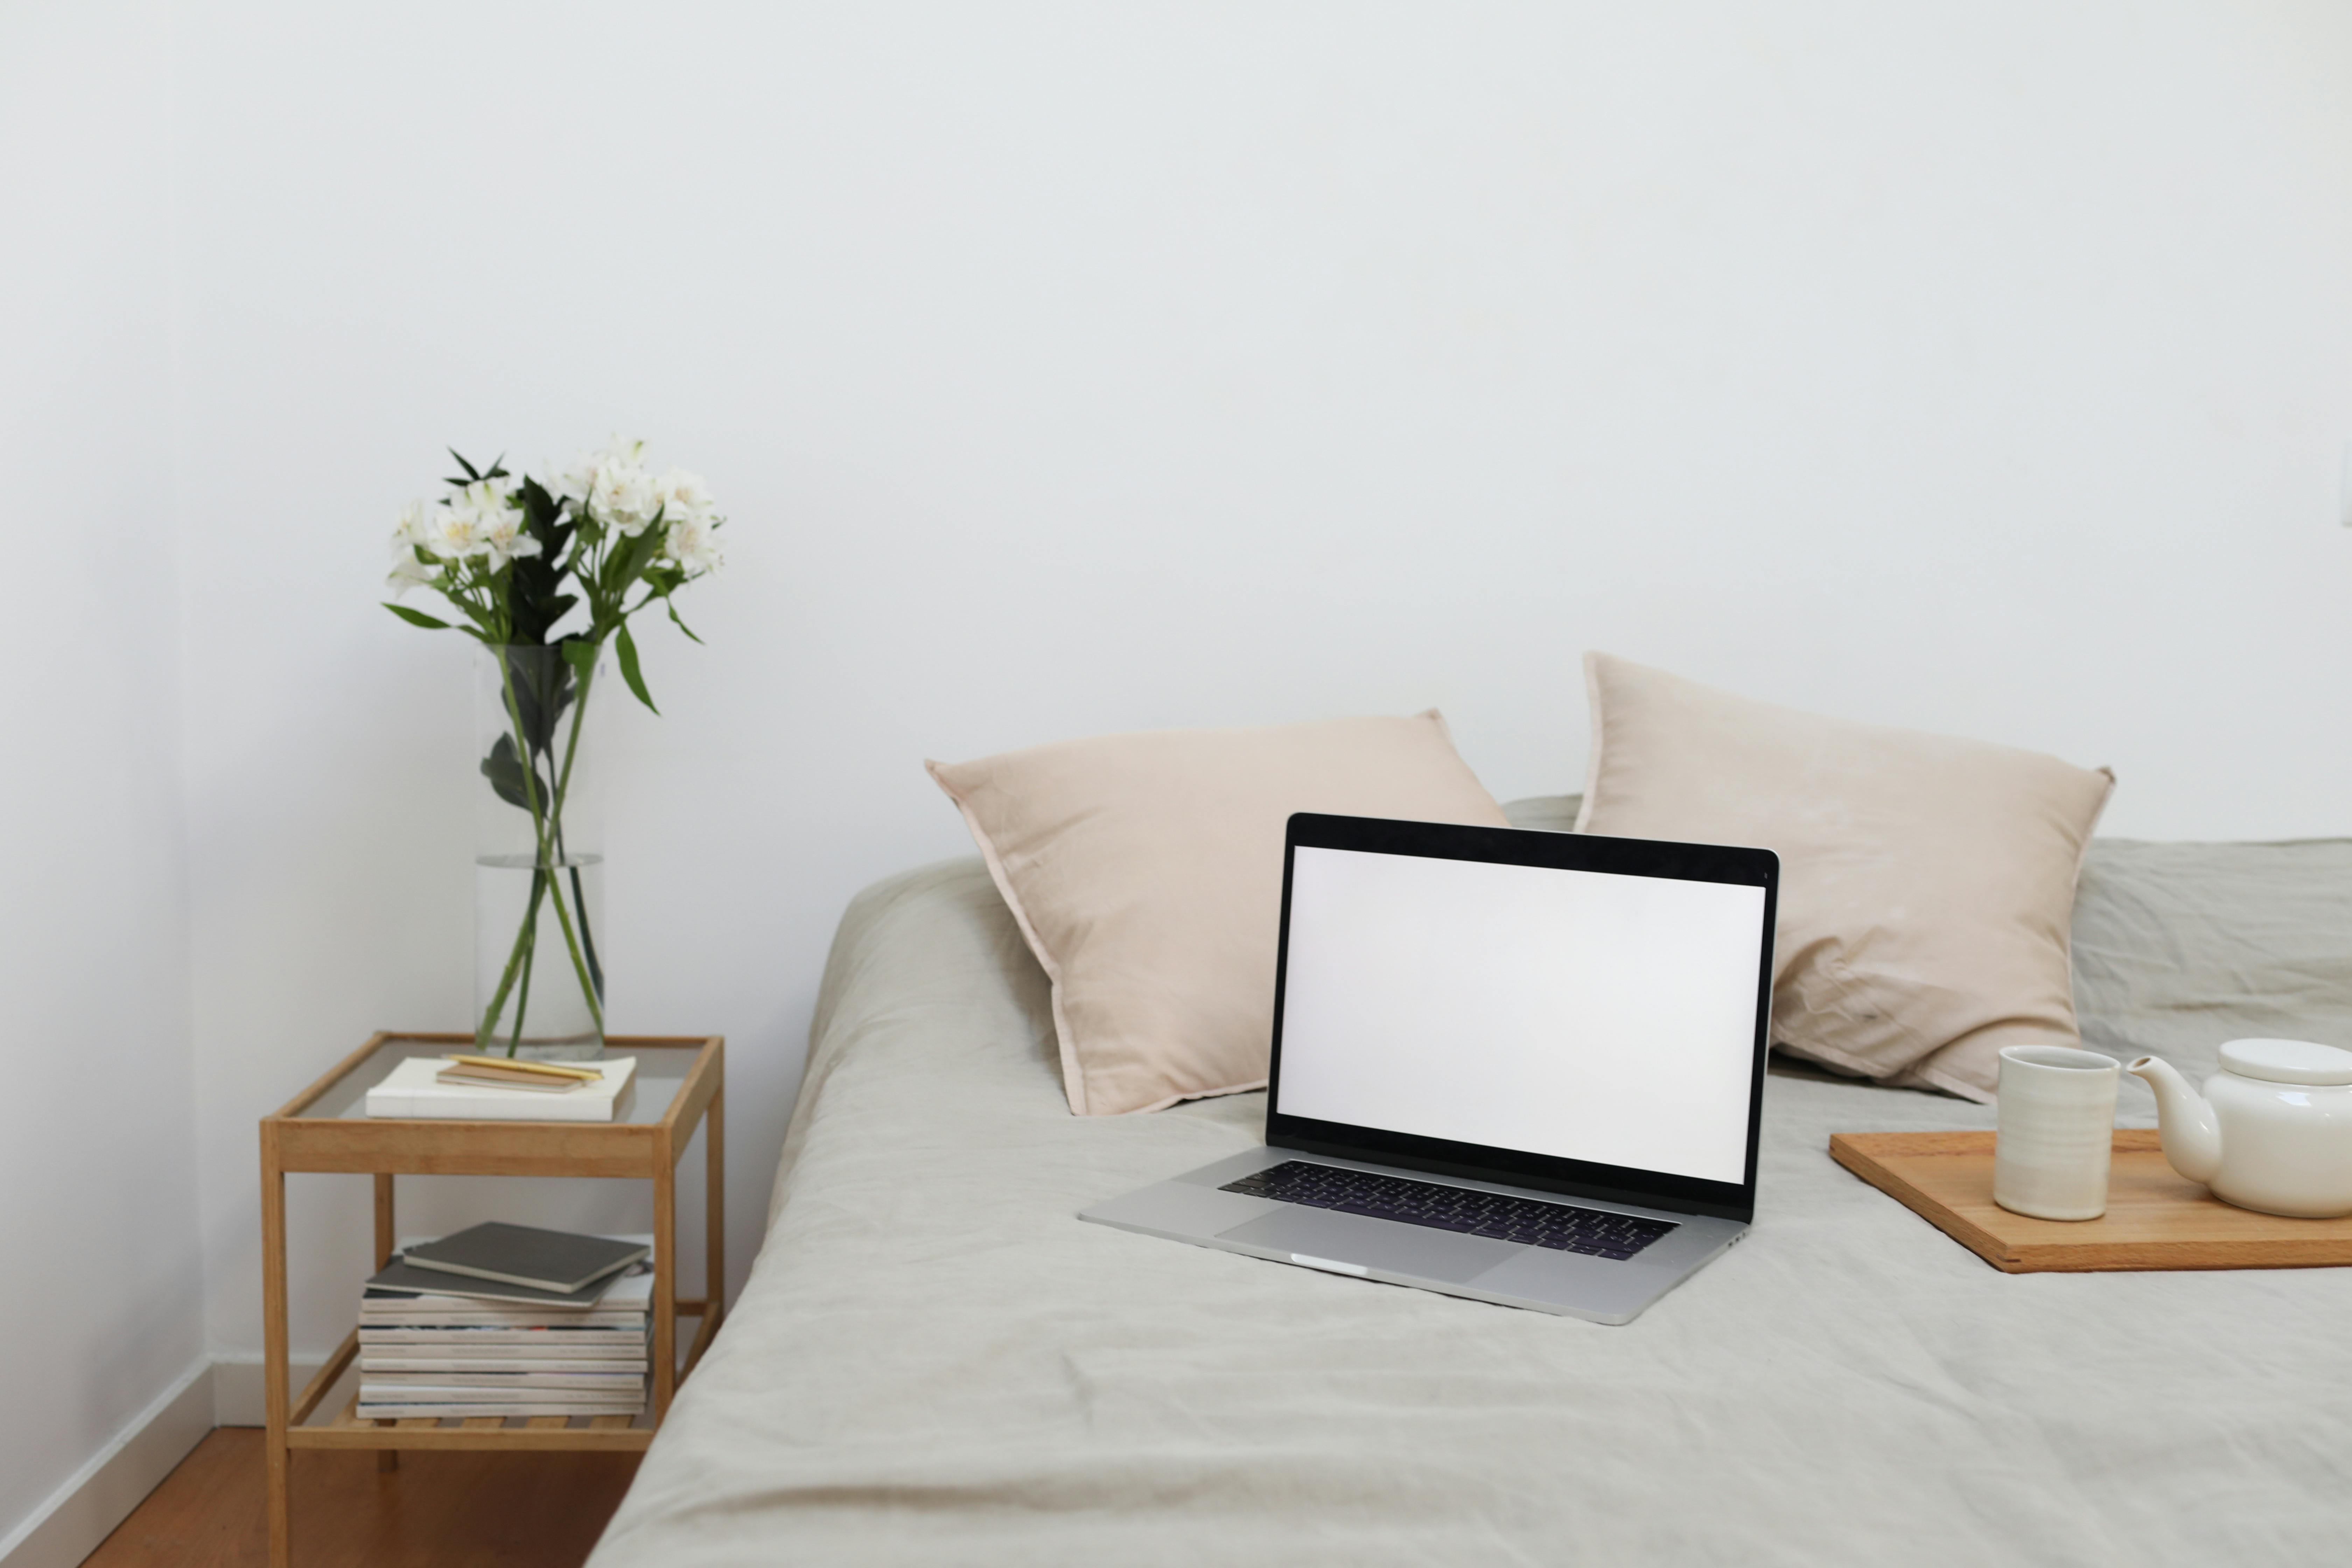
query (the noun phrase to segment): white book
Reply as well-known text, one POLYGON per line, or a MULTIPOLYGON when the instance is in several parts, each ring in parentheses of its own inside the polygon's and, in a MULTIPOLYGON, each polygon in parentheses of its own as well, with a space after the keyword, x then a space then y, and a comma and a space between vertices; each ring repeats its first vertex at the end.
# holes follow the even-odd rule
POLYGON ((467 1403, 360 1403, 354 1409, 359 1419, 374 1420, 455 1417, 625 1415, 635 1415, 645 1408, 642 1401, 631 1404, 610 1402, 593 1405, 562 1404, 535 1399, 509 1399, 493 1405, 467 1403))
POLYGON ((525 1330, 567 1328, 624 1330, 641 1329, 647 1323, 646 1314, 594 1312, 507 1314, 470 1311, 417 1312, 370 1312, 361 1315, 361 1328, 430 1327, 435 1326, 525 1330))
MULTIPOLYGON (((509 1355, 455 1356, 439 1353, 427 1355, 363 1354, 358 1359, 362 1374, 514 1373, 615 1373, 640 1375, 649 1368, 649 1359, 590 1359, 553 1355, 541 1356, 509 1355)), ((403 1347, 385 1347, 395 1351, 403 1347)))
POLYGON ((626 1387, 587 1388, 551 1385, 487 1387, 457 1383, 422 1384, 393 1383, 363 1379, 360 1390, 360 1402, 456 1403, 495 1404, 520 1398, 552 1404, 603 1404, 643 1402, 643 1384, 634 1379, 626 1387))
POLYGON ((594 1353, 641 1353, 650 1336, 645 1329, 557 1326, 533 1327, 465 1325, 438 1327, 415 1325, 362 1325, 357 1333, 362 1347, 395 1344, 480 1347, 501 1347, 497 1353, 513 1353, 503 1347, 562 1346, 564 1350, 544 1353, 583 1354, 598 1346, 594 1353))
POLYGON ((611 1122, 618 1103, 633 1081, 636 1058, 607 1057, 591 1064, 603 1069, 604 1078, 569 1094, 544 1094, 478 1085, 440 1083, 436 1076, 449 1065, 445 1058, 418 1056, 403 1060, 365 1096, 366 1113, 369 1117, 479 1121, 541 1121, 611 1122))
POLYGON ((511 1391, 518 1388, 591 1390, 618 1395, 626 1395, 641 1388, 645 1374, 642 1371, 626 1373, 475 1372, 389 1372, 362 1370, 362 1397, 374 1397, 377 1389, 454 1387, 511 1391))

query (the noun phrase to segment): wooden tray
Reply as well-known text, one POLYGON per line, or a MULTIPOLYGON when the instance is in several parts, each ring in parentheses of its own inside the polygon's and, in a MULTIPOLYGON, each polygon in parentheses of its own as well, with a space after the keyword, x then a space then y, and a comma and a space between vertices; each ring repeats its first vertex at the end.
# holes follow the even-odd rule
POLYGON ((1991 1200, 1995 1134, 1988 1131, 1832 1134, 1829 1151, 1838 1163, 1912 1209, 1995 1267, 2007 1272, 2298 1268, 2352 1265, 2352 1218, 2301 1219, 2264 1215, 2222 1203, 2170 1170, 2153 1129, 2116 1131, 2107 1213, 2093 1222, 2054 1222, 2016 1215, 1991 1200))

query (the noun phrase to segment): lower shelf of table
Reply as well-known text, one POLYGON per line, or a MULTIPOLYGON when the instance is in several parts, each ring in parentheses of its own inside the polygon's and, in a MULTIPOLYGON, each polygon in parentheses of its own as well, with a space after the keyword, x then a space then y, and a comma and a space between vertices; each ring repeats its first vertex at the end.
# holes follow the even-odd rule
MULTIPOLYGON (((639 1452, 649 1447, 657 1423, 650 1408, 635 1415, 425 1417, 383 1420, 359 1417, 356 1362, 360 1347, 355 1328, 292 1405, 285 1437, 288 1448, 360 1449, 573 1449, 639 1452), (338 1411, 331 1419, 318 1420, 316 1412, 338 1411)), ((697 1332, 680 1347, 677 1375, 679 1384, 693 1372, 715 1335, 721 1315, 702 1300, 681 1300, 675 1304, 677 1315, 699 1318, 697 1332)))
POLYGON ((360 1449, 502 1449, 530 1448, 642 1451, 650 1445, 654 1432, 650 1411, 633 1415, 421 1417, 393 1421, 359 1418, 355 1394, 331 1421, 292 1427, 287 1435, 289 1447, 360 1449))

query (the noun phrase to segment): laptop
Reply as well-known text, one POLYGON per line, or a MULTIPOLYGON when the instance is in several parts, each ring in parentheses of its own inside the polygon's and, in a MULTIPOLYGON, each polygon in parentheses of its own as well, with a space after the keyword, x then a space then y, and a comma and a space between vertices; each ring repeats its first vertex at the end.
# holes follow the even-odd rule
POLYGON ((1608 1323, 1624 1323, 1745 1236, 1754 1211, 1761 1090, 1767 1055, 1778 858, 1761 849, 1300 813, 1287 826, 1265 1145, 1085 1210, 1083 1220, 1297 1266, 1608 1323))

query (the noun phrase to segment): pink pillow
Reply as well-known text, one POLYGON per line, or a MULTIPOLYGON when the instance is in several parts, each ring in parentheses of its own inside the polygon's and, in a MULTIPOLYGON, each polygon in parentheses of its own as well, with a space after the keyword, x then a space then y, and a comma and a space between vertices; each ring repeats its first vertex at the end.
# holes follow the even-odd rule
POLYGON ((1821 717, 1733 695, 1598 652, 1585 660, 1593 728, 1591 768, 1578 830, 1608 835, 1759 846, 1775 850, 1783 861, 1775 950, 1774 1042, 1781 1047, 1854 1074, 1991 1100, 2003 1046, 2079 1044, 2072 1000, 2069 940, 2076 876, 2114 776, 2039 753, 1913 731, 1821 717))
POLYGON ((1505 815, 1454 749, 1441 716, 1433 710, 1411 717, 1350 719, 1282 727, 1131 733, 1061 742, 951 765, 930 761, 928 770, 962 811, 997 885, 1049 979, 1066 1090, 1077 1115, 1155 1110, 1182 1100, 1262 1088, 1267 1076, 1284 843, 1288 816, 1300 811, 1505 826, 1505 815))

